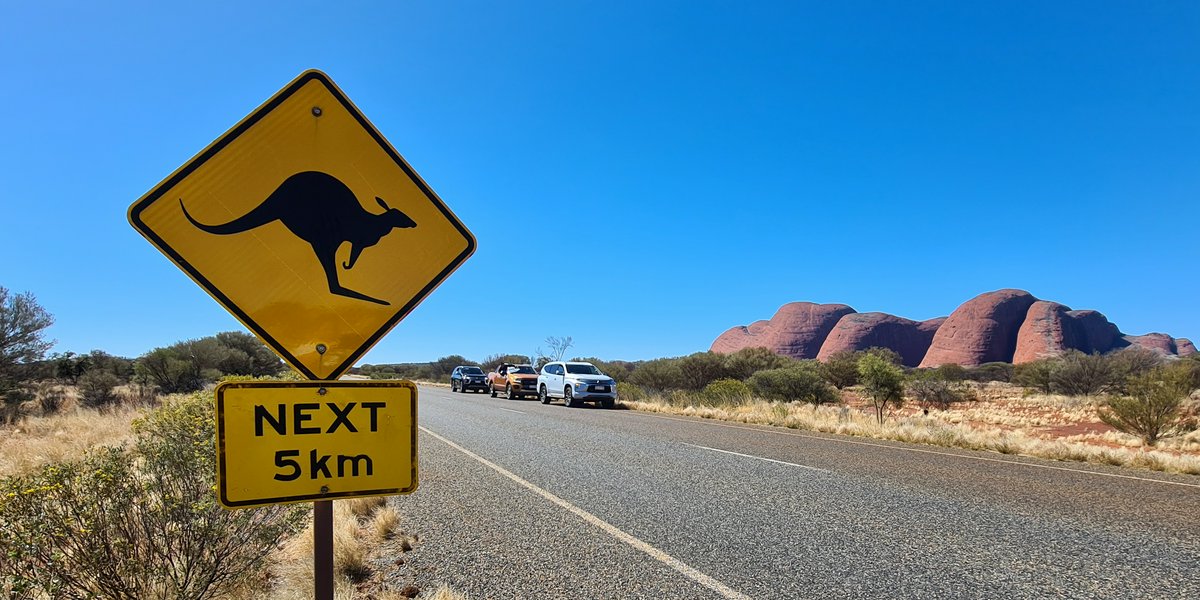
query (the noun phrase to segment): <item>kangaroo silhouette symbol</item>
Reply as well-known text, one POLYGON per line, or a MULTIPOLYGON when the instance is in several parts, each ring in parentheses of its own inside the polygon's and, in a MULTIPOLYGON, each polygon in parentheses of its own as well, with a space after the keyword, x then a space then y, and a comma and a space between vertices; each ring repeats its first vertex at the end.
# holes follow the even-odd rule
POLYGON ((364 210, 351 190, 335 177, 319 171, 306 171, 290 176, 258 206, 242 216, 223 224, 210 225, 199 222, 188 213, 181 197, 180 205, 186 218, 196 227, 211 234, 230 235, 245 232, 278 220, 292 233, 309 244, 326 275, 329 290, 333 294, 385 305, 390 303, 344 287, 339 282, 336 253, 343 242, 351 243, 350 259, 341 266, 346 269, 352 269, 363 250, 376 244, 393 229, 417 227, 416 223, 400 210, 389 207, 383 199, 376 197, 376 202, 386 211, 380 215, 364 210))

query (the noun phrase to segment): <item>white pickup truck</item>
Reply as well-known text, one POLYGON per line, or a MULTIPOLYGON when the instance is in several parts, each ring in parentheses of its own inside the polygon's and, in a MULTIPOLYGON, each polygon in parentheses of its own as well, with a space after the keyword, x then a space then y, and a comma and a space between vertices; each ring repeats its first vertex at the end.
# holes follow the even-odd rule
POLYGON ((606 408, 613 408, 617 397, 616 382, 590 363, 584 362, 575 362, 555 361, 543 366, 537 378, 538 394, 540 401, 544 404, 548 404, 552 398, 562 398, 566 407, 576 407, 585 402, 595 402, 606 408))

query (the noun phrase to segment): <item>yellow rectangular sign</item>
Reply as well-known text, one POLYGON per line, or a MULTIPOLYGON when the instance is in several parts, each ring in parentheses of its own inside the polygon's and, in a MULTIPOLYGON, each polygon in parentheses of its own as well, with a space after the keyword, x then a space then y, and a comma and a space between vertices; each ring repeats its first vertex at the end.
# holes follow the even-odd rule
POLYGON ((216 389, 218 496, 225 508, 241 508, 279 503, 412 493, 417 488, 417 388, 411 381, 393 380, 362 382, 332 381, 274 382, 254 381, 221 383, 216 389))

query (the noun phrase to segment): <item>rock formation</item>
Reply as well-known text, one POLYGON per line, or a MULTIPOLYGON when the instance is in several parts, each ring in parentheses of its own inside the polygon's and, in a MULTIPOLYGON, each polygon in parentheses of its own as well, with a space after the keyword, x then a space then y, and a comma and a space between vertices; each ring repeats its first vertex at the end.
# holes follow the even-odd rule
POLYGON ((920 367, 936 367, 950 362, 965 366, 974 366, 989 362, 1011 362, 1015 352, 1018 332, 1028 310, 1038 299, 1023 290, 1006 289, 982 294, 959 306, 939 328, 920 367))
POLYGON ((1037 301, 1030 306, 1018 331, 1015 350, 1012 361, 1015 365, 1057 355, 1071 348, 1077 348, 1088 342, 1082 326, 1069 315, 1070 308, 1058 303, 1046 301, 1037 301))
POLYGON ((888 348, 897 352, 905 366, 915 367, 921 362, 943 318, 920 322, 879 312, 848 314, 842 317, 824 341, 817 356, 817 360, 827 360, 829 356, 844 351, 859 351, 874 347, 888 348))
POLYGON ((1104 353, 1134 345, 1166 355, 1186 356, 1198 353, 1195 344, 1186 338, 1174 338, 1165 334, 1125 335, 1101 313, 1093 310, 1075 310, 1056 302, 1039 300, 1024 290, 1006 289, 982 294, 959 306, 950 316, 920 322, 879 312, 859 313, 845 304, 786 303, 770 320, 759 320, 750 325, 734 327, 721 334, 710 347, 713 352, 730 353, 746 347, 766 347, 778 353, 800 359, 823 359, 842 351, 860 351, 872 347, 886 347, 898 353, 905 366, 934 367, 949 363, 972 367, 988 362, 1027 362, 1073 350, 1089 353, 1104 353))
POLYGON ((1174 338, 1168 335, 1161 333, 1151 333, 1143 335, 1126 335, 1123 339, 1129 343, 1164 355, 1178 355, 1178 350, 1174 338))
POLYGON ((783 305, 769 321, 759 321, 748 327, 734 327, 721 334, 710 347, 713 352, 728 353, 747 347, 766 347, 780 354, 800 359, 811 359, 816 357, 826 337, 842 317, 855 312, 853 308, 843 304, 816 304, 808 302, 795 302, 783 305))

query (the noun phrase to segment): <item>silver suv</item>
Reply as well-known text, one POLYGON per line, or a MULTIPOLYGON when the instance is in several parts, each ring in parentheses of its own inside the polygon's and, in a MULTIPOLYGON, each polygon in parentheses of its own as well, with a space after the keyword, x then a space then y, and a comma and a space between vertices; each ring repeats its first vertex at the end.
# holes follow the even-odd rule
POLYGON ((537 378, 539 399, 544 404, 548 404, 552 398, 562 398, 566 407, 578 407, 584 402, 595 402, 606 408, 613 408, 617 397, 616 382, 590 363, 555 361, 543 366, 537 378))

